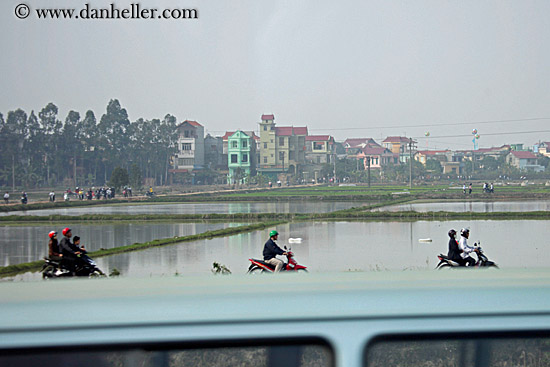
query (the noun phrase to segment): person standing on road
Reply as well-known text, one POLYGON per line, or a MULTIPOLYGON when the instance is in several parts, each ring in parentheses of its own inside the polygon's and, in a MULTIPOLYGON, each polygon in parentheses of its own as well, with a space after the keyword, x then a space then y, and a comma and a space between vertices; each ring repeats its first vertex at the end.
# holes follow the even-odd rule
POLYGON ((9 192, 6 191, 6 192, 3 197, 4 199, 5 204, 8 204, 9 202, 9 196, 10 198, 9 192))

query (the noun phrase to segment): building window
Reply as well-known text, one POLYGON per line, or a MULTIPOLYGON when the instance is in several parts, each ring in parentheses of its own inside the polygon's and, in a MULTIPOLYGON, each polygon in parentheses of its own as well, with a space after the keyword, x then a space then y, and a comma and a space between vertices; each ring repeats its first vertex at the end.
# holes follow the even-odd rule
POLYGON ((237 154, 232 154, 231 157, 231 163, 238 163, 238 158, 237 154))
POLYGON ((267 125, 264 125, 264 131, 267 131, 267 125))
POLYGON ((267 149, 267 143, 264 143, 264 149, 267 149))
POLYGON ((285 152, 279 152, 279 160, 284 160, 285 152))
POLYGON ((295 158, 295 153, 292 151, 290 151, 289 154, 289 160, 294 160, 295 158))
POLYGON ((264 158, 264 164, 267 164, 267 157, 266 156, 262 157, 264 158))
POLYGON ((232 146, 231 144, 232 148, 238 148, 238 142, 236 141, 232 141, 232 146))
POLYGON ((313 150, 323 150, 325 145, 324 142, 314 142, 313 145, 313 150))
POLYGON ((242 163, 247 163, 248 161, 248 156, 247 154, 243 154, 242 157, 242 163))
POLYGON ((193 166, 194 164, 194 159, 192 158, 178 158, 178 166, 193 166))
POLYGON ((247 142, 248 141, 244 140, 242 142, 242 148, 247 148, 247 142))
POLYGON ((280 137, 279 140, 279 146, 284 146, 284 137, 280 137))
POLYGON ((192 149, 192 144, 190 143, 183 143, 182 146, 182 151, 191 151, 192 149))

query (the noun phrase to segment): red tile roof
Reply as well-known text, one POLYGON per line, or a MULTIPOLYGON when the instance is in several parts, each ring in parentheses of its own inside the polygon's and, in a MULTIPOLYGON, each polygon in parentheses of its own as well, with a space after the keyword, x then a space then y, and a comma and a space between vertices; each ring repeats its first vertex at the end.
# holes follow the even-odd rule
POLYGON ((261 117, 262 120, 274 120, 274 115, 272 114, 263 114, 261 117))
POLYGON ((295 127, 289 126, 291 127, 275 127, 276 135, 279 136, 283 136, 302 135, 307 135, 308 134, 307 127, 295 127))
POLYGON ((199 127, 203 126, 199 123, 195 121, 187 120, 186 120, 182 123, 186 123, 186 122, 193 126, 198 127, 199 127))
POLYGON ((333 137, 329 135, 309 135, 311 136, 306 136, 306 141, 328 141, 333 140, 333 137))
POLYGON ((425 150, 423 151, 417 151, 417 153, 425 155, 434 155, 444 153, 448 153, 451 151, 449 150, 425 150))
POLYGON ((385 143, 389 143, 404 142, 408 143, 410 139, 405 137, 395 136, 390 136, 392 137, 388 137, 382 142, 385 143))
POLYGON ((362 149, 362 152, 366 155, 381 155, 385 153, 389 154, 393 154, 387 149, 382 147, 366 147, 362 149))
POLYGON ((510 153, 519 159, 536 159, 537 157, 532 152, 526 151, 511 151, 510 153))
POLYGON ((360 147, 362 143, 363 144, 374 147, 376 146, 380 146, 379 144, 375 142, 372 138, 349 138, 344 141, 344 145, 348 144, 351 148, 360 147))

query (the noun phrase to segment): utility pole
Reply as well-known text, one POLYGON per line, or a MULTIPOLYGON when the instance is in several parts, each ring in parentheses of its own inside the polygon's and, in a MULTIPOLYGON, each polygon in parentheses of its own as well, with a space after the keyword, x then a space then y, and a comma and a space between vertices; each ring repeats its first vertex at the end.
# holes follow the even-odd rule
POLYGON ((371 183, 370 169, 371 165, 371 157, 366 157, 367 162, 368 176, 368 186, 370 189, 371 183))
POLYGON ((333 163, 334 167, 333 174, 333 180, 335 185, 336 183, 336 154, 334 154, 333 157, 333 163))
POLYGON ((413 166, 412 157, 413 143, 415 143, 412 138, 409 138, 409 151, 410 157, 409 161, 410 165, 410 174, 409 185, 411 189, 412 187, 412 164, 413 166))

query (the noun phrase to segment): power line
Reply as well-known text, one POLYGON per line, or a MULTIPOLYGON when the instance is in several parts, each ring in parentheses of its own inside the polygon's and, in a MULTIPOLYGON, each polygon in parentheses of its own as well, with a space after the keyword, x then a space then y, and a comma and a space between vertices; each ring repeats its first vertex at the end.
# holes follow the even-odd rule
MULTIPOLYGON (((521 134, 542 133, 546 133, 550 132, 550 130, 537 130, 533 131, 528 131, 510 132, 488 133, 484 133, 480 135, 482 136, 489 136, 508 135, 521 134)), ((450 138, 467 137, 471 137, 474 135, 468 134, 456 134, 458 135, 438 136, 434 136, 434 138, 450 138)), ((412 137, 413 139, 428 138, 425 136, 421 136, 419 137, 412 137)))
POLYGON ((504 120, 499 120, 479 121, 463 122, 441 123, 436 123, 413 125, 378 126, 372 127, 361 127, 339 128, 317 129, 308 129, 313 131, 318 130, 331 131, 354 130, 359 130, 382 129, 394 129, 398 128, 403 129, 409 128, 428 127, 450 126, 467 125, 487 124, 496 123, 519 122, 533 121, 550 120, 550 117, 539 117, 535 118, 516 119, 504 120))

